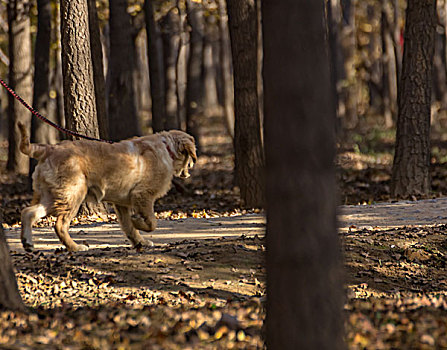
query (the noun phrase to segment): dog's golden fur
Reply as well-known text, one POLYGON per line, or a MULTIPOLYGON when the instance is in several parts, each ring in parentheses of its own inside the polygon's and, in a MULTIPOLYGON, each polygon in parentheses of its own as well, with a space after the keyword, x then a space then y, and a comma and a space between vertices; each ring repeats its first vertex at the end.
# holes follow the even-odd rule
POLYGON ((57 216, 55 230, 61 242, 71 251, 87 250, 86 246, 76 244, 68 234, 69 225, 83 201, 108 202, 113 204, 122 229, 134 246, 153 244, 141 236, 138 230, 150 232, 157 228, 153 208, 155 200, 166 194, 170 187, 173 176, 189 177, 188 168, 197 160, 194 138, 182 131, 174 130, 131 139, 111 144, 101 142, 80 140, 76 141, 64 141, 56 145, 30 144, 26 128, 19 123, 21 138, 20 150, 25 154, 37 159, 38 163, 33 174, 33 198, 32 205, 22 211, 22 228, 21 237, 24 248, 29 251, 33 248, 31 227, 39 219, 47 215, 57 216))

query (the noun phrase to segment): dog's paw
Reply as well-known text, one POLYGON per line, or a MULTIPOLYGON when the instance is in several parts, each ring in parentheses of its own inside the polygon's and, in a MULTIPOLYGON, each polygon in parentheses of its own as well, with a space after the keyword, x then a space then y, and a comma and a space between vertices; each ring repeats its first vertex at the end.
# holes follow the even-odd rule
POLYGON ((145 248, 149 248, 154 246, 154 243, 152 241, 144 239, 144 240, 141 241, 134 245, 134 248, 138 251, 139 251, 145 248))
POLYGON ((29 242, 22 241, 22 245, 25 251, 28 252, 32 252, 34 249, 34 245, 31 243, 27 243, 29 242))
POLYGON ((87 251, 89 250, 88 246, 80 244, 77 244, 77 245, 68 249, 69 251, 76 252, 87 251))
POLYGON ((142 231, 150 232, 155 230, 156 226, 156 225, 155 221, 149 219, 144 217, 140 214, 135 214, 131 216, 131 220, 134 227, 135 228, 142 231))

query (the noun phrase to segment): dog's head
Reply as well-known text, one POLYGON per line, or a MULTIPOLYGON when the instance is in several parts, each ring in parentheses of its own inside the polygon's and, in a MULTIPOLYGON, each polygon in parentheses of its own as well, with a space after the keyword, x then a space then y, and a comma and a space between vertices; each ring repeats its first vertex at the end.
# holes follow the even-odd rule
POLYGON ((193 137, 186 133, 178 130, 170 130, 169 133, 173 142, 175 149, 174 151, 175 155, 174 164, 175 176, 184 178, 188 178, 190 176, 189 171, 193 166, 197 160, 195 141, 193 137))

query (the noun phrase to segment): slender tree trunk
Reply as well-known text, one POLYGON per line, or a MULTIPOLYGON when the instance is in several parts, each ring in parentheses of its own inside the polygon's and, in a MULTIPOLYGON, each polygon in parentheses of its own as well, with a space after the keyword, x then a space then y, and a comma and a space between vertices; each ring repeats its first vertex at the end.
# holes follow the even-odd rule
POLYGON ((19 292, 11 261, 10 254, 6 239, 2 225, 2 217, 0 212, 0 310, 8 309, 9 310, 25 312, 27 311, 19 292))
MULTIPOLYGON (((37 32, 35 45, 34 74, 34 84, 33 107, 45 116, 54 122, 56 122, 54 113, 50 113, 50 53, 51 31, 51 18, 52 13, 50 0, 37 0, 38 17, 37 32)), ((31 118, 31 143, 37 143, 54 144, 57 140, 57 130, 35 118, 31 118)), ((37 163, 35 159, 30 158, 30 162, 29 175, 31 176, 37 163)))
POLYGON ((240 188, 242 203, 248 207, 260 207, 264 205, 264 156, 262 144, 260 114, 259 116, 258 82, 260 78, 258 70, 258 37, 257 30, 258 24, 256 3, 252 0, 231 0, 227 2, 228 10, 234 73, 235 128, 234 146, 235 152, 235 165, 236 181, 240 188))
POLYGON ((330 76, 323 21, 323 1, 293 0, 286 1, 263 0, 265 124, 267 179, 267 317, 266 323, 267 347, 272 350, 303 349, 333 350, 344 349, 343 338, 343 290, 341 257, 336 225, 336 191, 334 162, 335 150, 335 106, 331 89, 330 76))
POLYGON ((216 114, 216 109, 218 104, 216 80, 216 66, 213 57, 213 41, 217 41, 216 34, 217 29, 214 16, 209 16, 205 21, 205 33, 203 45, 202 59, 203 65, 203 82, 204 86, 203 103, 204 111, 205 109, 207 115, 216 114))
POLYGON ((202 58, 204 31, 204 24, 202 3, 198 3, 192 0, 186 0, 187 10, 187 20, 190 27, 190 45, 188 61, 187 74, 186 103, 186 131, 194 137, 198 143, 198 150, 201 151, 199 134, 200 130, 199 125, 200 118, 203 113, 203 101, 202 58))
POLYGON ((399 87, 399 97, 398 104, 399 108, 394 161, 393 167, 391 192, 394 197, 407 198, 413 196, 425 196, 429 194, 430 188, 430 120, 433 61, 435 38, 436 16, 436 1, 414 0, 409 0, 407 4, 403 61, 401 81, 399 87))
POLYGON ((176 65, 178 57, 180 38, 180 17, 177 8, 172 8, 162 20, 162 36, 164 57, 165 79, 165 87, 166 117, 164 127, 165 130, 176 129, 180 129, 180 122, 178 112, 177 81, 177 72, 176 65))
POLYGON ((220 64, 218 67, 222 83, 222 102, 226 124, 227 129, 230 136, 234 138, 234 125, 235 121, 234 112, 234 101, 233 80, 231 60, 231 48, 229 36, 228 19, 226 8, 224 0, 218 0, 219 19, 219 43, 220 49, 219 53, 220 59, 220 64))
POLYGON ((339 24, 339 11, 336 10, 338 5, 338 0, 326 0, 326 21, 327 29, 330 60, 331 76, 332 90, 337 112, 337 122, 336 126, 337 134, 341 139, 343 133, 342 122, 339 107, 338 84, 342 79, 341 76, 344 71, 343 65, 341 57, 338 28, 339 24))
MULTIPOLYGON (((445 110, 447 107, 447 97, 446 56, 446 44, 445 35, 446 17, 444 13, 445 9, 444 4, 438 3, 437 12, 439 25, 443 28, 443 32, 436 32, 435 37, 434 71, 433 80, 434 94, 434 98, 437 102, 438 108, 445 110)), ((432 125, 438 121, 432 120, 432 125)), ((434 119, 435 115, 432 115, 432 118, 434 119)))
MULTIPOLYGON (((28 0, 9 0, 7 6, 7 10, 9 30, 9 56, 10 60, 9 73, 9 85, 26 101, 31 104, 32 102, 32 59, 31 44, 30 21, 29 13, 30 3, 28 0)), ((30 129, 31 118, 31 114, 13 97, 9 94, 8 99, 9 130, 8 137, 9 143, 7 169, 20 174, 28 174, 29 168, 29 158, 20 152, 19 147, 20 139, 19 132, 16 125, 19 120, 30 129)))
POLYGON ((96 4, 96 0, 88 0, 89 24, 89 30, 91 41, 91 51, 93 67, 93 74, 95 94, 96 106, 99 130, 99 134, 102 139, 108 139, 108 117, 106 105, 106 101, 105 82, 104 73, 103 56, 101 39, 96 4))
POLYGON ((381 36, 382 58, 381 57, 382 71, 381 93, 382 101, 382 113, 384 116, 386 127, 392 127, 394 123, 394 115, 396 114, 397 96, 397 83, 396 81, 397 75, 394 57, 395 53, 393 47, 388 16, 387 13, 387 1, 383 0, 381 6, 382 7, 381 14, 381 36))
MULTIPOLYGON (((64 109, 63 84, 62 67, 61 41, 60 24, 60 6, 57 2, 56 7, 54 12, 54 16, 56 25, 53 29, 53 42, 56 42, 57 44, 56 48, 52 51, 54 55, 54 65, 51 86, 52 84, 52 88, 55 92, 54 99, 55 97, 55 112, 57 124, 63 127, 67 126, 66 125, 64 109)), ((59 131, 59 139, 66 139, 67 135, 59 131)))
MULTIPOLYGON (((50 78, 50 53, 51 31, 51 22, 52 16, 50 0, 37 0, 38 18, 38 22, 35 49, 34 72, 34 86, 33 107, 43 115, 54 121, 54 117, 50 112, 49 106, 50 78)), ((31 141, 34 143, 42 143, 51 144, 56 142, 57 138, 57 130, 35 118, 31 119, 31 141)))
POLYGON ((343 101, 345 121, 345 126, 349 128, 353 128, 358 124, 357 103, 357 87, 355 63, 356 40, 355 23, 355 11, 354 0, 340 0, 342 12, 342 27, 340 40, 344 58, 345 70, 346 75, 341 94, 343 101))
POLYGON ((108 85, 109 89, 108 95, 109 111, 109 132, 111 140, 118 140, 140 135, 141 133, 138 120, 136 106, 136 98, 134 88, 134 74, 136 66, 135 55, 135 46, 132 34, 132 28, 129 14, 127 12, 127 0, 113 0, 109 1, 110 11, 110 49, 109 68, 110 72, 109 77, 110 80, 108 85))
POLYGON ((148 47, 149 72, 152 108, 152 128, 154 132, 157 132, 163 130, 166 117, 165 86, 163 55, 163 49, 159 29, 154 17, 154 9, 152 4, 153 0, 146 0, 145 3, 146 28, 148 47))

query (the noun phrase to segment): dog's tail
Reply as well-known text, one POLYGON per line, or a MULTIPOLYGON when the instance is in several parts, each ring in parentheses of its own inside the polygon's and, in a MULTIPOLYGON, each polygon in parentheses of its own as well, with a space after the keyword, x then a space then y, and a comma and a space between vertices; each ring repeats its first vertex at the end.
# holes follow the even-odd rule
POLYGON ((37 144, 31 144, 29 138, 27 130, 24 124, 20 122, 18 122, 18 127, 20 131, 21 135, 20 145, 19 147, 21 152, 31 157, 39 160, 44 154, 46 150, 46 146, 45 145, 37 144))

